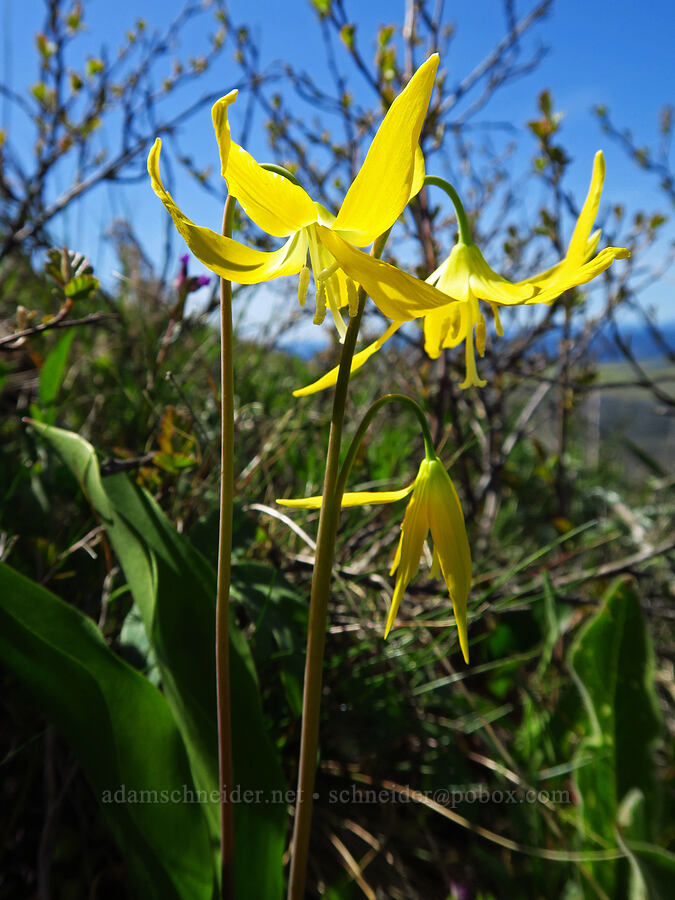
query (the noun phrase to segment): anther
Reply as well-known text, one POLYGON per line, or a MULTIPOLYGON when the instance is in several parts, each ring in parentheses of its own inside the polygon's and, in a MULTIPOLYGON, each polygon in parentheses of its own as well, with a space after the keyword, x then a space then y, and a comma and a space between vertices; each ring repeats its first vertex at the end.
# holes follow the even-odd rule
POLYGON ((476 348, 480 357, 483 357, 485 353, 486 339, 486 325, 484 317, 481 315, 476 324, 475 341, 476 339, 476 348))
POLYGON ((495 321, 496 332, 499 337, 502 337, 504 333, 502 324, 500 318, 499 308, 497 304, 491 303, 491 307, 495 321))
POLYGON ((310 278, 310 270, 305 264, 302 268, 299 274, 298 289, 298 299, 300 306, 304 306, 306 301, 310 278))
POLYGON ((359 304, 358 297, 358 293, 355 285, 352 279, 348 277, 346 282, 347 286, 348 306, 350 318, 354 318, 358 313, 358 308, 359 304))
POLYGON ((326 311, 326 285, 322 280, 319 284, 316 295, 316 312, 312 323, 316 325, 321 325, 325 319, 326 311))

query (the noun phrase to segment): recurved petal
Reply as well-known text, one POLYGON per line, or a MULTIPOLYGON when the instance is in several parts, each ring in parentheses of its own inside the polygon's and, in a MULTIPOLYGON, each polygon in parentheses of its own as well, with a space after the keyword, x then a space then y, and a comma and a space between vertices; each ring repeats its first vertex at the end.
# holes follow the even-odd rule
POLYGON ((283 176, 265 169, 245 150, 233 141, 231 143, 225 176, 231 194, 236 198, 249 217, 263 230, 274 236, 286 236, 316 221, 316 209, 314 203, 304 189, 283 176))
POLYGON ((582 264, 586 258, 585 254, 587 242, 597 215, 603 187, 605 174, 605 164, 603 152, 599 151, 595 154, 591 181, 588 193, 573 232, 567 252, 565 261, 571 268, 582 264))
MULTIPOLYGON (((414 485, 412 484, 402 489, 394 491, 366 492, 347 492, 342 495, 341 507, 345 508, 366 505, 375 505, 393 503, 403 499, 412 492, 414 485)), ((324 498, 320 495, 311 497, 298 499, 278 499, 274 502, 280 505, 291 508, 320 509, 324 498)))
POLYGON ((224 178, 225 176, 231 143, 231 135, 228 117, 228 107, 237 100, 238 90, 233 90, 223 97, 216 101, 212 108, 212 120, 219 149, 219 153, 221 165, 221 173, 224 178))
POLYGON ((548 282, 546 287, 530 299, 527 303, 550 303, 567 290, 588 282, 607 269, 615 259, 622 259, 630 257, 630 252, 627 248, 605 247, 596 256, 577 268, 566 270, 561 269, 559 273, 548 282))
POLYGON ((299 272, 305 262, 307 251, 305 239, 302 234, 293 235, 278 251, 266 252, 248 247, 209 229, 195 224, 181 211, 163 185, 159 170, 159 160, 162 142, 157 138, 148 158, 148 169, 153 189, 171 216, 175 226, 194 255, 213 272, 229 280, 244 284, 252 284, 299 272))
POLYGON ((382 312, 389 318, 400 322, 407 321, 425 314, 428 310, 444 306, 448 301, 447 296, 430 285, 413 277, 391 265, 358 250, 334 232, 317 225, 317 232, 321 241, 348 275, 356 282, 360 284, 382 312))
POLYGON ((238 201, 247 214, 259 227, 270 235, 285 237, 316 221, 317 215, 315 205, 307 193, 302 188, 283 176, 264 169, 250 154, 231 139, 228 118, 228 108, 236 98, 236 90, 217 101, 212 110, 212 116, 220 153, 222 175, 226 179, 229 191, 238 201))
MULTIPOLYGON (((520 285, 529 284, 533 284, 536 288, 543 289, 547 287, 552 283, 553 279, 559 276, 565 264, 565 259, 553 266, 527 279, 516 283, 520 285)), ((596 251, 602 233, 600 229, 596 229, 590 236, 587 241, 585 251, 584 261, 589 260, 596 251)))
MULTIPOLYGON (((383 345, 398 329, 404 323, 400 321, 394 321, 384 333, 375 341, 367 347, 354 355, 351 365, 350 375, 356 371, 376 352, 380 349, 383 345)), ((306 396, 326 389, 336 384, 339 371, 338 365, 315 382, 303 388, 293 391, 293 396, 297 397, 306 396)))
POLYGON ((359 246, 366 246, 392 226, 407 204, 413 185, 419 181, 418 141, 431 96, 439 57, 434 53, 415 73, 406 87, 394 101, 385 116, 372 142, 362 166, 346 195, 334 225, 350 241, 359 246))

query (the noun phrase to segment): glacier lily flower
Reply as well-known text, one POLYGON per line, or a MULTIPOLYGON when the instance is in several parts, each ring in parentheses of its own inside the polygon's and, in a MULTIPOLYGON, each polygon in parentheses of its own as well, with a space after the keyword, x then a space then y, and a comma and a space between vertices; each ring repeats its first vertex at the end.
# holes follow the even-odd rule
MULTIPOLYGON (((484 386, 486 382, 478 376, 475 360, 474 343, 481 357, 485 351, 486 325, 478 301, 487 301, 493 310, 498 337, 503 335, 499 314, 499 307, 538 303, 550 304, 565 291, 590 281, 610 266, 615 259, 628 257, 630 252, 626 248, 607 247, 595 255, 601 231, 590 233, 598 210, 605 172, 604 156, 600 150, 595 156, 590 188, 572 235, 565 258, 555 266, 524 281, 513 283, 502 277, 490 268, 477 245, 471 241, 465 214, 455 194, 460 231, 459 238, 449 257, 423 282, 383 261, 372 259, 347 243, 336 233, 325 234, 319 226, 320 239, 345 272, 362 286, 382 312, 393 321, 385 333, 372 344, 355 355, 352 366, 353 373, 387 341, 404 322, 417 318, 424 319, 425 349, 430 358, 437 358, 443 349, 465 343, 466 376, 460 387, 484 386)), ((300 396, 324 389, 336 383, 337 373, 335 368, 316 382, 293 393, 300 396)))
MULTIPOLYGON (((427 536, 430 532, 433 543, 432 574, 441 574, 449 592, 457 625, 459 641, 465 663, 469 662, 467 626, 467 600, 471 582, 471 556, 462 509, 454 486, 439 457, 427 455, 421 464, 414 483, 398 491, 344 493, 341 504, 343 508, 371 504, 392 503, 410 496, 401 528, 401 534, 390 574, 396 574, 395 586, 384 634, 385 640, 395 621, 399 607, 408 585, 419 569, 420 559, 427 536)), ((316 496, 302 499, 276 500, 278 504, 288 507, 317 509, 321 507, 322 497, 316 496)))
POLYGON ((406 87, 390 106, 372 142, 365 159, 336 216, 314 201, 295 180, 261 166, 249 153, 231 139, 227 110, 237 97, 236 89, 217 101, 212 110, 213 123, 219 148, 221 171, 229 190, 255 224, 270 235, 287 239, 277 251, 265 252, 249 247, 194 223, 180 210, 162 184, 159 168, 161 141, 157 138, 148 158, 148 167, 153 189, 161 200, 193 254, 210 269, 223 278, 243 284, 252 284, 300 272, 299 301, 304 305, 311 267, 317 294, 317 324, 322 320, 328 305, 343 340, 346 328, 339 309, 347 304, 351 316, 357 308, 357 287, 341 270, 322 241, 321 232, 337 233, 347 242, 365 247, 390 228, 422 186, 424 177, 424 162, 418 142, 431 94, 438 65, 438 54, 433 54, 415 73, 406 87))
POLYGON ((587 196, 577 221, 564 259, 553 267, 528 279, 528 283, 534 284, 537 289, 537 294, 531 302, 544 303, 551 303, 564 292, 579 285, 587 283, 607 269, 615 259, 621 259, 630 257, 630 252, 627 248, 607 247, 594 256, 601 236, 601 230, 591 231, 598 212, 605 176, 606 168, 603 151, 597 151, 594 158, 592 177, 587 196))

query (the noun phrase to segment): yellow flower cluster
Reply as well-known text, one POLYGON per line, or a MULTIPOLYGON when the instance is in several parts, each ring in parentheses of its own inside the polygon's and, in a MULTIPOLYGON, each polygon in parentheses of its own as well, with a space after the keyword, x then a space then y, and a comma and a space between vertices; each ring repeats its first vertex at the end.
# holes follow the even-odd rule
MULTIPOLYGON (((571 288, 588 282, 618 259, 629 255, 624 248, 608 247, 596 254, 601 232, 591 233, 598 210, 605 172, 602 152, 596 154, 590 188, 572 235, 565 258, 551 269, 514 284, 492 270, 470 235, 462 210, 458 210, 460 235, 448 258, 424 282, 362 250, 388 231, 425 182, 425 169, 419 139, 433 89, 439 59, 435 53, 419 68, 386 113, 365 158, 336 215, 313 200, 289 173, 262 166, 232 139, 227 111, 238 95, 234 90, 214 104, 212 114, 223 175, 229 191, 253 222, 270 235, 285 239, 280 249, 266 253, 192 222, 180 209, 162 184, 159 168, 161 141, 157 139, 147 160, 152 186, 191 251, 205 266, 225 279, 249 285, 292 274, 300 274, 298 296, 303 305, 312 272, 316 293, 316 323, 320 323, 329 309, 342 340, 347 330, 341 309, 356 315, 358 285, 392 322, 382 336, 352 358, 351 372, 363 365, 407 320, 423 319, 426 353, 434 359, 445 349, 465 345, 466 375, 461 387, 484 386, 476 367, 475 350, 481 357, 485 351, 486 324, 479 300, 490 304, 498 335, 502 335, 499 307, 551 302, 571 288)), ((468 663, 467 598, 471 581, 471 559, 462 510, 454 487, 441 461, 428 453, 413 484, 399 492, 344 494, 343 506, 393 502, 411 494, 392 571, 398 573, 384 636, 390 631, 406 588, 418 569, 422 548, 430 531, 434 544, 434 568, 441 573, 452 599, 462 652, 468 663)), ((337 367, 313 384, 294 393, 299 396, 327 388, 337 381, 337 367)), ((321 507, 322 497, 280 502, 290 507, 321 507)))

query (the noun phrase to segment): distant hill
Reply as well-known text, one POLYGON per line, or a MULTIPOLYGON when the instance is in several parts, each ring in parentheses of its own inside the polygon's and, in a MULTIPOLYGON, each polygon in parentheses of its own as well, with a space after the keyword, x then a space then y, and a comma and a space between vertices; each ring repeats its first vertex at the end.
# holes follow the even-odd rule
MULTIPOLYGON (((636 359, 640 361, 658 361, 666 356, 663 346, 657 341, 646 326, 629 326, 621 325, 620 330, 621 338, 631 350, 636 359)), ((614 339, 612 326, 608 324, 592 341, 590 347, 590 354, 600 362, 615 362, 624 360, 624 356, 614 339)), ((555 354, 562 333, 562 329, 552 329, 536 346, 537 350, 555 354)), ((659 326, 660 332, 667 346, 675 352, 675 320, 659 326)))
MULTIPOLYGON (((639 361, 656 361, 665 357, 664 348, 657 343, 647 326, 621 326, 621 336, 639 361)), ((625 358, 613 339, 611 326, 607 325, 591 342, 590 354, 600 362, 612 362, 621 361, 625 358)), ((284 349, 304 360, 309 360, 318 352, 326 348, 325 342, 309 341, 299 341, 283 345, 284 349)), ((552 355, 556 355, 562 331, 561 329, 553 329, 535 345, 535 351, 546 352, 552 355)), ((675 350, 675 320, 661 325, 659 329, 667 345, 675 350)))

